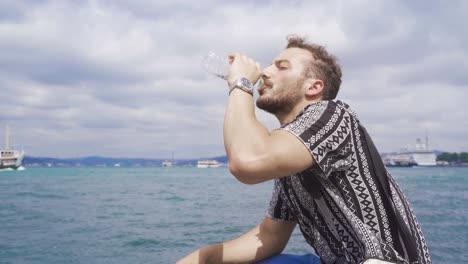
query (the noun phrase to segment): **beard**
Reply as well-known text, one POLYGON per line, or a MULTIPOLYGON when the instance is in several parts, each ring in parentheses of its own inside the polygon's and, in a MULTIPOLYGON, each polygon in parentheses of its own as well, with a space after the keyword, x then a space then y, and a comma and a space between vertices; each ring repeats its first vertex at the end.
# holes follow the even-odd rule
POLYGON ((286 84, 280 84, 269 90, 268 94, 264 94, 259 97, 256 102, 257 107, 265 111, 274 115, 284 115, 290 113, 297 104, 301 101, 303 94, 300 93, 302 87, 305 79, 301 79, 290 85, 286 84))

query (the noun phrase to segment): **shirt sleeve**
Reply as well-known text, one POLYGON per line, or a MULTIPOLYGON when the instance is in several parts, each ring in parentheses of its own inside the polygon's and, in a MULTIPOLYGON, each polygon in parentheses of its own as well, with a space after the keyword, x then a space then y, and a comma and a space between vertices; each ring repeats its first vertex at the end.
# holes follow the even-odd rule
POLYGON ((333 101, 321 101, 310 105, 293 121, 279 128, 290 132, 302 141, 314 159, 320 170, 320 175, 326 179, 334 171, 344 170, 350 166, 352 162, 352 133, 351 128, 353 120, 353 115, 333 101))
POLYGON ((285 196, 279 180, 275 179, 274 187, 272 197, 270 201, 268 210, 267 215, 270 219, 277 221, 297 221, 286 202, 286 198, 285 196))

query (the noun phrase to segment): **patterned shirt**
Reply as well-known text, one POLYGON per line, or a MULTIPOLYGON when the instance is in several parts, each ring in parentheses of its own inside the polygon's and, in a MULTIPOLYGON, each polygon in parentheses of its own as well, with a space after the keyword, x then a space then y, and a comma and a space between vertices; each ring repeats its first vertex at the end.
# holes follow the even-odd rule
POLYGON ((277 221, 296 221, 307 242, 313 247, 323 263, 361 263, 369 257, 399 263, 431 263, 429 252, 419 224, 406 199, 396 182, 383 165, 380 171, 388 188, 386 193, 377 175, 378 168, 375 164, 376 159, 381 159, 362 125, 348 105, 340 101, 321 101, 307 106, 294 120, 280 128, 294 134, 308 148, 316 163, 305 171, 275 180, 273 193, 268 212, 270 218, 277 221), (399 227, 404 225, 411 239, 407 239, 399 227))

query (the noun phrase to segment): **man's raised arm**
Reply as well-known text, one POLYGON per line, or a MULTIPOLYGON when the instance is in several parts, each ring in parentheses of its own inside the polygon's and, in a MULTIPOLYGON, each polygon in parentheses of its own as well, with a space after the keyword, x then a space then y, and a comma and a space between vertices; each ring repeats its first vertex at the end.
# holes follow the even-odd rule
MULTIPOLYGON (((297 172, 303 171, 312 165, 314 161, 308 150, 298 138, 286 131, 276 130, 271 133, 258 121, 255 115, 255 109, 253 97, 252 95, 240 89, 233 89, 229 97, 228 103, 225 115, 224 128, 224 142, 231 172, 239 181, 249 184, 253 184, 276 178, 287 176, 297 172)), ((249 58, 236 54, 231 57, 232 63, 228 82, 231 83, 239 78, 244 77, 255 83, 261 75, 259 65, 249 58)))

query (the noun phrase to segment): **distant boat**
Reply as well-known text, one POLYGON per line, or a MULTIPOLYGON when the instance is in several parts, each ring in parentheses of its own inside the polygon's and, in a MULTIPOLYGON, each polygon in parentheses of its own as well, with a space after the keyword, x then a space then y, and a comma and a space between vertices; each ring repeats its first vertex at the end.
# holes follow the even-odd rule
POLYGON ((165 160, 167 161, 163 161, 162 164, 163 167, 172 167, 176 165, 177 164, 173 161, 171 161, 165 160))
POLYGON ((395 154, 388 154, 383 157, 383 159, 385 166, 390 167, 409 167, 416 166, 417 164, 411 156, 406 154, 397 153, 395 154))
POLYGON ((424 166, 437 166, 436 155, 435 151, 430 149, 429 148, 427 132, 424 144, 420 138, 416 139, 416 143, 414 147, 405 148, 396 153, 383 154, 382 158, 384 162, 387 167, 401 167, 424 166))
POLYGON ((428 140, 426 136, 426 142, 422 143, 421 139, 417 139, 417 141, 416 145, 414 149, 410 149, 406 152, 404 154, 408 155, 416 162, 417 166, 436 166, 437 164, 436 159, 436 155, 434 151, 429 149, 428 146, 428 140))
POLYGON ((409 155, 411 155, 417 164, 417 166, 436 166, 437 164, 436 159, 436 155, 434 151, 428 150, 422 150, 418 151, 408 152, 409 155))
POLYGON ((215 160, 199 160, 197 163, 197 167, 200 168, 217 168, 222 166, 222 164, 215 160))
POLYGON ((16 169, 20 168, 24 157, 24 152, 23 150, 19 151, 10 149, 9 129, 7 126, 6 131, 6 144, 5 149, 0 149, 0 169, 16 169))
POLYGON ((174 159, 174 154, 172 151, 172 156, 171 160, 166 160, 162 162, 162 166, 165 167, 172 167, 176 165, 176 163, 174 159))

